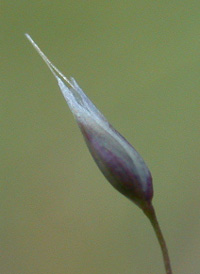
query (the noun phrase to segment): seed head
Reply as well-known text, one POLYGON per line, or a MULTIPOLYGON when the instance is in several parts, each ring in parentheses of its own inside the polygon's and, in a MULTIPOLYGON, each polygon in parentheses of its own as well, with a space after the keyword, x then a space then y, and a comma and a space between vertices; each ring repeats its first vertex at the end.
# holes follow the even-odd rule
POLYGON ((113 128, 103 115, 95 106, 86 95, 79 86, 76 81, 72 78, 69 80, 52 64, 35 43, 27 33, 26 36, 39 53, 50 69, 57 80, 61 91, 69 106, 80 128, 90 152, 99 168, 111 185, 124 195, 136 203, 139 207, 144 208, 146 204, 151 202, 153 195, 152 177, 148 168, 141 156, 123 136, 113 128))

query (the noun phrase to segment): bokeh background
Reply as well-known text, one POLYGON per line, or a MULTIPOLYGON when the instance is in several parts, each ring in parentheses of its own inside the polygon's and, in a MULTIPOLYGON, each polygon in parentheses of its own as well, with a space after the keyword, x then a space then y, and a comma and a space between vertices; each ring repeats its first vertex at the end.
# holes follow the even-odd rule
POLYGON ((198 135, 199 121, 200 59, 200 5, 199 1, 39 1, 3 1, 1 5, 1 106, 0 110, 1 130, 1 203, 0 224, 1 252, 0 273, 5 274, 155 274, 164 273, 162 258, 158 244, 149 222, 138 208, 109 185, 95 165, 88 152, 78 128, 58 88, 55 80, 44 63, 24 36, 25 31, 29 33, 54 64, 67 76, 74 76, 82 88, 113 125, 133 144, 147 162, 154 179, 154 203, 160 223, 168 245, 174 273, 179 274, 198 274, 200 270, 200 246, 199 153, 200 145, 198 135))

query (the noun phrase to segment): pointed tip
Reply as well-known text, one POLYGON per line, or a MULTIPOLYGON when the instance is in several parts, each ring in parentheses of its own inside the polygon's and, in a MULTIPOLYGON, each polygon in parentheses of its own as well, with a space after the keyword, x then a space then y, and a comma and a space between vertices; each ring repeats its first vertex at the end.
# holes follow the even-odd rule
POLYGON ((29 41, 33 44, 34 44, 34 42, 30 35, 28 33, 24 33, 24 34, 29 41))
POLYGON ((53 64, 42 51, 39 47, 34 41, 28 33, 25 33, 26 38, 29 40, 32 45, 42 58, 49 68, 53 74, 56 78, 58 81, 58 76, 60 76, 70 87, 75 88, 75 87, 72 82, 67 79, 53 64))

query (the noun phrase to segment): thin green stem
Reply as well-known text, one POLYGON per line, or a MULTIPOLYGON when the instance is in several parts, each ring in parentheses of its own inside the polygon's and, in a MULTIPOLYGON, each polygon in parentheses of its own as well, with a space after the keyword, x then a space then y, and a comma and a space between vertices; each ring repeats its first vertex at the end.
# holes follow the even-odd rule
POLYGON ((159 225, 154 208, 152 204, 150 203, 146 205, 143 207, 143 211, 150 221, 152 225, 159 243, 161 248, 162 253, 165 267, 166 271, 166 274, 172 274, 171 263, 170 265, 170 260, 166 243, 159 225))

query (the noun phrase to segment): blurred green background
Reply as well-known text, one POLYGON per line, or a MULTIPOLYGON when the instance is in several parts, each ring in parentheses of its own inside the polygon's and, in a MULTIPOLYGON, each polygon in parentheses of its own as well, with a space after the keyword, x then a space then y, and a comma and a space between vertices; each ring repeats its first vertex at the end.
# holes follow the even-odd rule
POLYGON ((198 274, 200 270, 200 226, 199 197, 200 189, 198 172, 199 162, 199 142, 198 138, 199 114, 198 104, 200 85, 200 1, 31 1, 3 1, 1 5, 1 106, 0 110, 1 128, 1 223, 0 230, 1 246, 0 273, 5 274, 141 274, 159 274, 164 272, 161 254, 157 241, 149 222, 138 208, 109 185, 95 165, 88 152, 78 128, 58 88, 55 80, 41 59, 25 37, 23 33, 28 32, 54 64, 67 76, 74 76, 82 88, 113 125, 127 138, 142 155, 152 172, 154 180, 154 205, 168 246, 175 274, 198 274))

